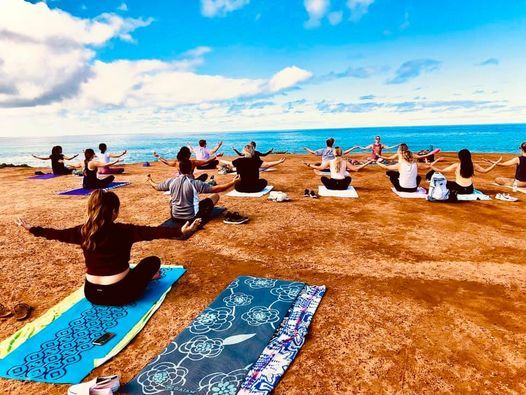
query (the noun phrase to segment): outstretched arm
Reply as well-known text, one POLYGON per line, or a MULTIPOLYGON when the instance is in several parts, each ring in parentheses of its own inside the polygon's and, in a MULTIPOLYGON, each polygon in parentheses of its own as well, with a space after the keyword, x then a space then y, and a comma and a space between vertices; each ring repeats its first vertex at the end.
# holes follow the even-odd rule
POLYGON ((120 159, 117 159, 111 162, 107 163, 106 163, 98 161, 92 161, 90 162, 96 166, 96 167, 100 167, 111 166, 116 164, 120 162, 120 159))
POLYGON ((224 141, 220 141, 214 148, 210 150, 210 154, 215 154, 219 149, 222 146, 223 142, 224 141))
POLYGON ((497 164, 497 166, 507 167, 519 165, 519 159, 520 158, 516 157, 504 162, 494 161, 486 159, 483 159, 487 162, 493 164, 497 164))
POLYGON ((314 155, 318 155, 317 152, 306 147, 304 147, 305 150, 310 153, 314 155))
POLYGON ((273 148, 264 153, 260 153, 260 157, 264 157, 267 156, 273 152, 273 148))
POLYGON ((244 156, 242 155, 244 154, 239 151, 234 147, 232 147, 233 151, 239 156, 244 156))
POLYGON ((350 164, 352 163, 347 162, 347 170, 357 172, 369 165, 373 161, 368 161, 358 166, 357 166, 350 164))
POLYGON ((39 237, 43 237, 50 240, 55 240, 67 243, 74 244, 81 244, 81 226, 77 226, 72 228, 62 229, 57 229, 38 227, 33 226, 23 219, 21 218, 16 218, 15 224, 22 227, 29 232, 35 236, 39 237))
POLYGON ((33 157, 37 159, 44 160, 48 160, 50 159, 49 155, 48 157, 42 157, 32 154, 33 157))
POLYGON ((376 164, 381 168, 388 170, 399 170, 399 167, 398 163, 391 165, 385 165, 382 163, 377 161, 376 164))
POLYGON ((434 166, 438 161, 437 159, 436 161, 430 164, 431 169, 437 172, 439 172, 443 173, 448 172, 455 171, 458 165, 458 163, 454 163, 441 169, 440 169, 434 166))
POLYGON ((357 149, 362 150, 369 150, 373 148, 373 145, 371 144, 364 147, 362 146, 356 146, 357 149))
POLYGON ((433 153, 432 151, 426 154, 421 154, 423 155, 415 154, 414 152, 413 156, 414 158, 419 159, 427 158, 427 157, 435 155, 435 153, 433 153))
POLYGON ((378 155, 376 155, 380 158, 384 160, 393 160, 398 159, 398 153, 394 153, 396 154, 393 154, 389 156, 378 155))
POLYGON ((279 165, 285 161, 285 158, 282 158, 276 161, 268 161, 270 162, 265 161, 262 163, 260 167, 263 168, 268 168, 279 165))
POLYGON ((312 169, 319 170, 324 170, 329 168, 330 166, 330 162, 328 161, 325 162, 320 164, 321 165, 316 165, 305 162, 303 162, 306 166, 312 169))
POLYGON ((353 146, 353 147, 343 152, 343 155, 345 155, 355 150, 361 148, 358 146, 353 146))
POLYGON ((397 144, 392 146, 383 145, 383 149, 387 150, 391 149, 396 148, 401 144, 397 144))
POLYGON ((474 164, 474 168, 477 172, 482 173, 487 173, 494 169, 502 160, 502 157, 500 157, 499 160, 498 160, 488 167, 487 168, 483 168, 483 167, 477 164, 474 164))
POLYGON ((171 167, 175 167, 177 165, 178 161, 176 160, 168 160, 164 158, 161 157, 158 153, 154 151, 153 154, 154 157, 164 164, 171 167))
POLYGON ((238 175, 232 179, 232 181, 228 182, 230 183, 222 184, 211 187, 210 192, 213 193, 217 193, 222 192, 229 189, 234 186, 236 182, 240 179, 240 176, 238 175))
POLYGON ((127 151, 128 150, 124 150, 121 154, 111 154, 110 152, 109 157, 114 158, 119 158, 125 155, 126 155, 127 151))
POLYGON ((65 161, 66 160, 70 160, 74 159, 79 156, 79 154, 75 154, 77 155, 74 155, 70 157, 68 157, 64 156, 65 161))

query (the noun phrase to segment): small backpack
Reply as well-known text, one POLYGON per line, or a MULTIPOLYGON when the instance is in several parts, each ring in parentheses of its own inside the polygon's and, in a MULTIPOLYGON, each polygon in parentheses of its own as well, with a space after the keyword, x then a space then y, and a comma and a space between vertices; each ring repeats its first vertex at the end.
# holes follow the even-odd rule
POLYGON ((447 187, 447 180, 445 176, 439 172, 435 172, 432 176, 430 180, 430 185, 427 200, 432 201, 446 201, 450 199, 450 192, 447 187))

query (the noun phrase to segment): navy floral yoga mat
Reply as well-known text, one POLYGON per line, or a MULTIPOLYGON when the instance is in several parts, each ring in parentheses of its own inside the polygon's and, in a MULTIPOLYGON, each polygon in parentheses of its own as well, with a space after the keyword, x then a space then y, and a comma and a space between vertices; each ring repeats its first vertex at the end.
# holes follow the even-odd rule
POLYGON ((178 336, 131 381, 121 389, 121 393, 132 394, 156 394, 160 393, 183 394, 235 394, 243 382, 250 368, 258 359, 280 325, 291 306, 305 285, 304 283, 243 276, 234 281, 178 336))

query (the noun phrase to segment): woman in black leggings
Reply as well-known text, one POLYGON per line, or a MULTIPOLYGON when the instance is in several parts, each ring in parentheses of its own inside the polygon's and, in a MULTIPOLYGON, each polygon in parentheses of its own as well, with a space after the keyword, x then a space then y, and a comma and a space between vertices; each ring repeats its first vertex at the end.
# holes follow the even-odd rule
POLYGON ((86 298, 92 303, 96 304, 117 306, 131 303, 141 297, 150 281, 157 275, 161 263, 158 257, 153 256, 142 259, 133 270, 129 265, 130 254, 133 243, 158 239, 167 239, 189 234, 193 232, 199 227, 201 220, 196 220, 191 225, 188 221, 182 228, 154 227, 120 223, 115 222, 119 214, 120 202, 118 196, 114 193, 96 189, 91 195, 88 202, 88 217, 85 224, 65 229, 58 229, 34 227, 20 218, 15 222, 36 236, 72 244, 80 245, 84 253, 86 268, 86 278, 84 290, 86 298))
POLYGON ((42 157, 32 154, 34 158, 42 160, 51 160, 53 175, 67 175, 72 173, 74 169, 65 165, 65 161, 71 160, 77 157, 78 154, 68 157, 62 153, 62 146, 53 146, 52 150, 50 155, 46 157, 42 157))
POLYGON ((262 191, 268 184, 266 180, 259 178, 260 172, 260 168, 268 168, 283 163, 285 159, 283 158, 277 161, 270 162, 262 161, 261 158, 255 155, 254 147, 250 144, 245 146, 243 151, 244 157, 235 160, 230 164, 235 167, 240 178, 240 179, 235 185, 235 190, 239 192, 250 193, 254 193, 262 191))
POLYGON ((98 169, 107 166, 111 166, 121 161, 118 159, 112 162, 106 163, 101 162, 96 160, 95 153, 93 149, 86 149, 84 153, 85 155, 83 174, 83 188, 88 189, 103 189, 109 186, 110 183, 114 181, 115 177, 113 175, 100 179, 97 177, 98 169))

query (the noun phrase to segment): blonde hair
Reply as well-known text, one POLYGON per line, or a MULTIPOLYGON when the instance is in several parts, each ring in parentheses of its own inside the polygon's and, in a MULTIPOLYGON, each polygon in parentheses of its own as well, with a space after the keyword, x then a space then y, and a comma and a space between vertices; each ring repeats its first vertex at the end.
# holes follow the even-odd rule
POLYGON ((250 157, 250 158, 254 157, 255 149, 254 151, 254 146, 251 144, 247 144, 244 148, 245 157, 250 157))
POLYGON ((343 161, 342 157, 343 153, 342 149, 340 147, 336 147, 334 150, 335 162, 335 169, 337 173, 339 173, 341 169, 341 166, 343 161))
POLYGON ((409 149, 407 144, 403 143, 399 145, 399 153, 406 162, 412 163, 414 160, 413 154, 409 149))
POLYGON ((118 196, 114 193, 98 189, 93 192, 90 196, 88 203, 87 211, 88 217, 81 229, 81 235, 83 239, 82 246, 83 249, 93 251, 96 249, 97 245, 95 240, 98 233, 105 225, 113 223, 114 215, 119 210, 120 204, 118 196))

